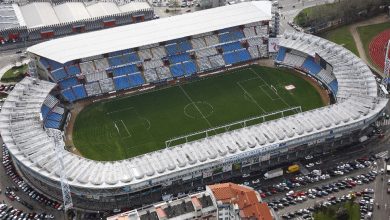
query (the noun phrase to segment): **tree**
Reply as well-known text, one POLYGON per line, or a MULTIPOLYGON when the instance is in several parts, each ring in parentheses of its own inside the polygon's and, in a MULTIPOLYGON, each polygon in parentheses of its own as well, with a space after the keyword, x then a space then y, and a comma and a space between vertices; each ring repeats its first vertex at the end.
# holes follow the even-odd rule
POLYGON ((176 12, 180 6, 180 1, 178 0, 169 0, 169 5, 174 8, 175 13, 176 12))
POLYGON ((347 220, 349 219, 349 215, 347 210, 343 207, 340 207, 336 213, 336 219, 339 220, 347 220))

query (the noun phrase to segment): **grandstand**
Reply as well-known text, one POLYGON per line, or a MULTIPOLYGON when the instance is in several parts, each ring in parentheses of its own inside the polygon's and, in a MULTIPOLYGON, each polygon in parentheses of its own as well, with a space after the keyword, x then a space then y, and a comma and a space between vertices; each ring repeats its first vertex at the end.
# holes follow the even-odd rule
MULTIPOLYGON (((41 80, 27 77, 16 86, 4 103, 0 116, 0 132, 16 166, 30 183, 56 199, 61 200, 60 174, 53 149, 53 142, 44 129, 61 127, 66 114, 64 107, 79 100, 115 92, 141 89, 146 86, 178 79, 184 79, 242 64, 268 56, 267 39, 268 22, 271 18, 271 2, 253 1, 161 19, 53 40, 29 48, 28 52, 36 62, 41 80)), ((75 207, 94 210, 110 210, 124 207, 142 205, 142 199, 150 195, 158 195, 164 189, 216 181, 227 176, 236 176, 246 171, 265 169, 282 161, 288 162, 299 158, 312 151, 323 152, 330 148, 341 147, 356 141, 366 132, 366 128, 376 121, 387 104, 387 100, 378 96, 375 80, 367 65, 357 57, 342 47, 324 39, 307 34, 294 32, 284 34, 280 41, 280 48, 274 63, 301 70, 317 80, 330 90, 336 101, 333 105, 253 125, 120 161, 109 162, 93 161, 65 151, 64 164, 75 207)))
POLYGON ((147 1, 122 1, 110 0, 105 2, 75 1, 70 2, 66 1, 59 1, 52 3, 45 1, 40 1, 24 2, 9 4, 0 4, 0 18, 1 22, 0 29, 0 43, 5 44, 3 47, 7 46, 7 43, 27 42, 32 43, 37 41, 41 41, 61 36, 74 34, 123 25, 154 19, 154 13, 152 8, 147 1))

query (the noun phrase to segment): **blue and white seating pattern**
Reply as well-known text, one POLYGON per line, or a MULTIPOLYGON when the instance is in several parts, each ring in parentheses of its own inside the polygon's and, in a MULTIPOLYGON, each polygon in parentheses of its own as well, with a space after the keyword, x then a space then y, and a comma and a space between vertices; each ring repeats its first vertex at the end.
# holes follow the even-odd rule
POLYGON ((59 100, 50 94, 49 94, 44 101, 42 106, 41 107, 41 113, 43 122, 45 127, 48 128, 54 128, 59 129, 63 120, 64 116, 64 108, 57 106, 60 104, 59 100))
POLYGON ((193 75, 197 73, 211 70, 261 57, 266 56, 268 52, 266 43, 265 45, 262 39, 256 35, 256 27, 263 24, 251 24, 251 26, 245 26, 243 31, 239 28, 229 28, 224 30, 220 30, 219 33, 210 32, 192 36, 192 39, 184 38, 163 42, 163 46, 159 43, 143 46, 135 50, 130 49, 82 59, 80 63, 72 62, 62 65, 46 59, 42 65, 47 66, 54 81, 58 83, 62 94, 65 99, 71 102, 88 97, 119 90, 129 89, 141 86, 147 83, 157 83, 177 77, 185 77, 193 75), (243 48, 247 41, 250 48, 243 48), (58 68, 53 71, 53 67, 58 68))
POLYGON ((313 57, 309 56, 308 56, 302 65, 302 68, 307 72, 313 75, 318 74, 321 70, 322 69, 320 65, 315 62, 313 57))

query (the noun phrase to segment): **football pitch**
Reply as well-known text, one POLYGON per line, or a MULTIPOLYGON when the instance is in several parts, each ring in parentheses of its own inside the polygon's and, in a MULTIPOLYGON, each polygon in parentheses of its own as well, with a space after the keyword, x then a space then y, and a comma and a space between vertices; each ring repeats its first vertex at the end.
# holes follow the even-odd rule
POLYGON ((91 104, 81 111, 75 121, 73 132, 73 142, 75 146, 84 157, 95 160, 104 161, 110 161, 128 158, 165 148, 165 141, 176 137, 257 116, 292 107, 301 106, 303 111, 320 107, 324 105, 319 94, 311 84, 287 69, 279 69, 257 66, 253 66, 246 68, 227 72, 214 76, 139 94, 105 100, 91 104), (292 84, 296 89, 288 90, 284 87, 292 84))

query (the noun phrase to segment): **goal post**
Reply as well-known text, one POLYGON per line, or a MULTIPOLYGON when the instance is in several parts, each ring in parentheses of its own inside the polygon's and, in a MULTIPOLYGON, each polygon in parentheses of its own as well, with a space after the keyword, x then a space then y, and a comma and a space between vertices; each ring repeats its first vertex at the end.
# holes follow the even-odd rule
POLYGON ((237 129, 238 128, 242 128, 267 121, 271 117, 278 115, 281 117, 285 117, 285 116, 302 112, 302 107, 300 106, 293 107, 287 108, 261 115, 249 118, 231 123, 216 127, 214 127, 204 130, 173 138, 165 141, 166 148, 170 147, 174 145, 187 143, 192 141, 195 136, 199 138, 204 138, 218 134, 222 132, 225 132, 237 129))

